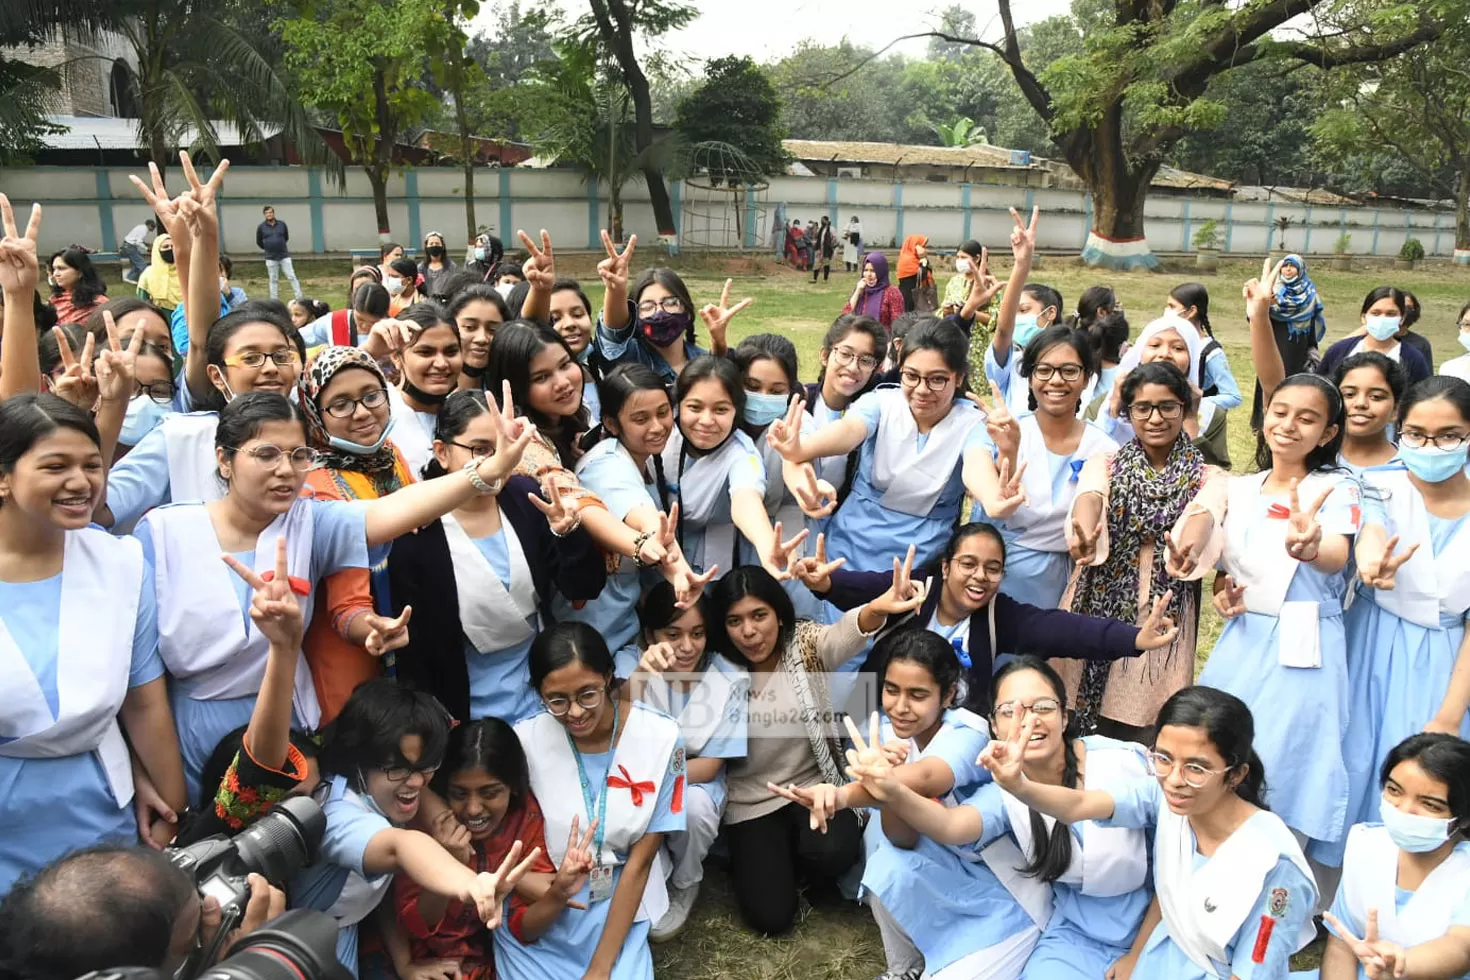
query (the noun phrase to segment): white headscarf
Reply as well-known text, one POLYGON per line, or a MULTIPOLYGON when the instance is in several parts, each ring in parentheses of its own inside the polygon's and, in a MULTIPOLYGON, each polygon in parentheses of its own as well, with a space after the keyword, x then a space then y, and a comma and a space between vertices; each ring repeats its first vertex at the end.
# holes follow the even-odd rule
POLYGON ((1150 340, 1158 334, 1168 330, 1175 330, 1186 344, 1189 352, 1189 366, 1186 378, 1193 384, 1198 384, 1202 341, 1198 328, 1190 321, 1173 313, 1168 313, 1147 325, 1120 361, 1116 377, 1120 381, 1141 363, 1143 354, 1150 340))

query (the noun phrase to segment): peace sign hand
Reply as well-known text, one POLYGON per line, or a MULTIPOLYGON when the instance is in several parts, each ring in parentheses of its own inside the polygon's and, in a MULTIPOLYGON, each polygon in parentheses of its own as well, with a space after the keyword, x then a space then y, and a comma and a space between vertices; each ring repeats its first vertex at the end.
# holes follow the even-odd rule
POLYGON ((533 289, 549 293, 556 279, 554 260, 551 240, 548 232, 543 228, 540 232, 541 248, 537 247, 529 235, 523 231, 517 231, 518 238, 532 257, 523 266, 523 275, 533 289))
POLYGON ((696 573, 681 559, 673 581, 676 599, 675 607, 680 610, 686 610, 694 606, 698 601, 704 588, 719 572, 718 564, 712 565, 702 573, 696 573))
POLYGON ((1029 225, 1023 223, 1021 216, 1013 206, 1010 210, 1015 226, 1011 233, 1010 240, 1014 258, 1018 263, 1024 261, 1029 262, 1034 255, 1036 244, 1036 231, 1039 214, 1039 207, 1033 207, 1032 213, 1029 225))
POLYGON ((565 537, 578 527, 580 523, 579 511, 574 502, 569 508, 566 503, 568 496, 564 492, 555 474, 547 476, 544 490, 548 498, 544 501, 538 493, 527 492, 527 497, 534 506, 543 513, 553 534, 559 537, 565 537))
POLYGON ((1386 541, 1381 557, 1369 558, 1359 564, 1359 576, 1363 583, 1374 589, 1387 591, 1395 589, 1397 570, 1413 556, 1420 546, 1419 542, 1412 544, 1401 554, 1395 556, 1394 551, 1400 541, 1400 537, 1396 535, 1386 541))
POLYGON ((1074 516, 1071 520, 1071 540, 1069 544, 1069 553, 1079 566, 1087 566, 1096 563, 1099 542, 1105 527, 1105 515, 1100 515, 1097 524, 1091 529, 1085 528, 1079 519, 1074 516))
POLYGON ((573 815, 566 851, 551 885, 556 896, 565 906, 586 884, 591 871, 596 866, 597 857, 592 847, 599 820, 592 820, 584 835, 579 837, 579 816, 573 815))
POLYGON ((897 789, 893 766, 881 746, 881 731, 878 713, 874 711, 870 717, 868 737, 866 741, 850 716, 843 715, 844 725, 854 746, 846 752, 847 767, 846 772, 849 777, 860 782, 865 790, 877 801, 886 801, 897 789))
POLYGON ((179 198, 180 214, 193 237, 197 238, 208 232, 218 234, 217 197, 230 164, 228 159, 222 159, 206 183, 201 183, 187 151, 180 151, 180 160, 184 175, 191 189, 179 198))
POLYGON ((176 199, 169 196, 156 163, 150 161, 149 166, 151 186, 135 175, 129 175, 129 179, 139 191, 145 201, 159 218, 165 232, 172 238, 177 238, 188 231, 183 222, 179 209, 180 202, 191 194, 186 192, 176 199))
POLYGON ((1229 575, 1224 575, 1221 587, 1213 593, 1213 603, 1216 611, 1222 618, 1231 619, 1248 611, 1243 598, 1246 587, 1242 586, 1237 586, 1229 575))
POLYGON ((818 520, 829 515, 836 509, 838 502, 836 489, 829 481, 817 478, 814 466, 809 463, 794 464, 797 468, 797 481, 788 485, 800 508, 805 516, 818 520))
POLYGON ((39 281, 39 265, 37 255, 37 241, 41 222, 42 206, 34 202, 26 230, 23 235, 18 232, 11 204, 7 196, 0 193, 0 221, 3 225, 4 238, 0 238, 0 290, 30 306, 39 281))
POLYGON ((1319 496, 1308 510, 1302 511, 1300 503, 1297 480, 1292 479, 1289 489, 1290 513, 1287 530, 1286 543, 1288 553, 1298 561, 1311 562, 1318 556, 1323 533, 1316 516, 1335 488, 1329 487, 1319 496))
POLYGON ((478 917, 484 922, 487 929, 493 930, 499 925, 502 917, 502 904, 504 897, 511 892, 528 871, 541 851, 539 847, 533 848, 522 861, 523 842, 517 840, 513 844, 505 858, 494 872, 483 872, 477 875, 475 880, 459 899, 475 906, 478 917))
POLYGON ((125 350, 120 343, 114 318, 111 312, 104 310, 103 317, 108 344, 94 362, 93 368, 99 399, 104 402, 125 403, 132 399, 136 367, 136 358, 144 339, 144 330, 135 329, 125 350))
POLYGON ((1364 936, 1360 938, 1330 911, 1323 914, 1324 921, 1351 950, 1370 979, 1375 980, 1402 977, 1407 974, 1407 950, 1397 944, 1380 939, 1377 908, 1370 908, 1367 913, 1364 936))
POLYGON ((1022 481, 1029 462, 1022 462, 1012 476, 1010 457, 1003 456, 1000 463, 999 480, 1000 506, 988 516, 1002 520, 1011 516, 1015 511, 1028 502, 1028 497, 1022 481))
POLYGON ((827 783, 820 783, 813 786, 802 788, 789 783, 785 788, 768 781, 767 788, 776 795, 799 804, 810 811, 810 828, 822 834, 827 834, 828 822, 840 808, 837 787, 827 783))
POLYGON ((1037 716, 1019 708, 1011 723, 1011 737, 1007 739, 991 739, 979 757, 978 762, 991 772, 995 782, 1003 788, 1012 791, 1024 781, 1024 755, 1037 723, 1037 716))
POLYGON ((786 460, 795 463, 803 463, 807 461, 802 452, 801 433, 806 404, 804 396, 798 395, 789 403, 785 416, 777 419, 767 428, 766 437, 768 444, 786 460))
POLYGON ((1173 619, 1165 614, 1167 608, 1173 599, 1173 590, 1168 590, 1162 595, 1156 598, 1147 616, 1140 625, 1135 641, 1135 649, 1145 652, 1166 647, 1173 643, 1178 636, 1179 630, 1173 619))
POLYGON ((1166 570, 1170 576, 1176 579, 1187 579, 1198 567, 1199 559, 1195 551, 1195 546, 1191 543, 1184 544, 1182 548, 1176 543, 1170 532, 1166 531, 1164 535, 1164 540, 1167 552, 1166 570))
POLYGON ((369 633, 363 644, 365 651, 375 657, 380 657, 391 651, 401 649, 407 645, 410 637, 407 626, 412 613, 412 606, 406 605, 400 615, 395 618, 384 617, 372 612, 365 613, 364 623, 369 627, 369 633))
POLYGON ((272 645, 284 650, 299 651, 305 631, 304 617, 299 602, 290 587, 286 538, 277 537, 273 578, 268 582, 232 555, 222 555, 223 561, 254 590, 250 611, 251 618, 260 632, 272 645))
MULTIPOLYGON (((497 408, 493 399, 487 399, 487 409, 495 425, 496 437, 495 453, 479 460, 477 472, 481 479, 492 485, 502 484, 515 470, 536 432, 534 424, 515 416, 509 381, 503 383, 501 407, 497 408)), ((538 497, 535 504, 541 508, 538 497)))
POLYGON ((742 300, 733 307, 729 306, 729 295, 733 280, 727 278, 718 306, 712 304, 701 307, 700 314, 705 323, 711 338, 712 348, 724 348, 729 324, 734 317, 753 303, 753 298, 749 297, 742 300))
POLYGON ((792 566, 799 558, 798 550, 809 535, 809 530, 804 529, 791 539, 782 541, 782 523, 778 521, 774 525, 772 531, 772 541, 769 552, 763 557, 762 564, 769 573, 779 581, 790 580, 793 576, 792 566))
POLYGON ((902 564, 896 556, 893 560, 893 579, 889 589, 868 604, 867 608, 874 613, 885 616, 900 616, 920 608, 926 597, 926 586, 912 580, 912 572, 916 546, 911 545, 902 564))
POLYGON ((802 558, 792 565, 794 577, 814 593, 825 594, 831 590, 831 572, 845 564, 846 557, 840 557, 830 562, 827 557, 825 535, 819 532, 816 541, 814 556, 802 558))
POLYGON ((630 276, 631 259, 635 249, 637 238, 636 234, 630 236, 622 252, 618 252, 615 244, 607 231, 603 230, 601 234, 602 243, 607 256, 597 264, 597 273, 603 281, 606 288, 620 290, 626 293, 630 276))
POLYGON ((52 381, 52 389, 55 394, 86 412, 91 412, 95 407, 100 394, 93 370, 95 343, 95 335, 87 332, 80 360, 75 356, 63 328, 57 326, 52 328, 53 334, 57 340, 63 373, 52 381))
POLYGON ((1004 399, 997 394, 991 393, 988 405, 982 397, 981 405, 985 412, 985 420, 987 433, 1000 451, 1003 456, 1015 456, 1019 450, 1020 435, 1017 421, 1011 413, 1004 399))

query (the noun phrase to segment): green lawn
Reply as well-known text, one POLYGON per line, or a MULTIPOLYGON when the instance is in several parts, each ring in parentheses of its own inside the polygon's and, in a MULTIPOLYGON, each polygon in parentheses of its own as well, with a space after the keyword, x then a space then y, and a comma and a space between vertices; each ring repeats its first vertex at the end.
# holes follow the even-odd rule
MULTIPOLYGON (((863 907, 819 902, 818 907, 804 906, 805 919, 792 936, 778 940, 763 940, 740 926, 723 872, 712 870, 687 931, 678 939, 654 950, 659 976, 671 980, 713 980, 732 976, 756 980, 857 980, 883 972, 883 956, 875 927, 863 907)), ((752 296, 756 301, 732 326, 731 345, 752 332, 778 332, 789 336, 799 349, 803 378, 815 379, 821 338, 852 292, 855 276, 835 273, 831 281, 812 284, 809 277, 762 259, 679 259, 674 265, 683 273, 696 303, 717 302, 725 275, 736 278, 731 300, 752 296)), ((1395 270, 1390 261, 1357 261, 1353 272, 1328 272, 1325 262, 1314 263, 1310 270, 1326 305, 1330 342, 1356 329, 1362 297, 1373 287, 1389 282, 1417 293, 1425 312, 1418 328, 1434 345, 1437 362, 1464 352, 1455 339, 1457 311, 1470 299, 1470 269, 1434 262, 1411 272, 1395 270)), ((1122 299, 1135 333, 1164 307, 1168 292, 1175 284, 1197 278, 1191 265, 1182 264, 1162 274, 1098 272, 1069 259, 1047 257, 1033 278, 1057 287, 1070 305, 1087 285, 1110 284, 1122 299)), ((1224 346, 1248 404, 1254 378, 1239 286, 1260 271, 1259 262, 1224 262, 1218 275, 1204 278, 1214 301, 1212 316, 1216 337, 1224 346)), ((296 261, 307 294, 341 306, 345 295, 346 262, 296 261)), ((1246 466, 1254 451, 1245 407, 1231 414, 1230 443, 1237 471, 1246 466)), ((596 305, 602 290, 594 272, 595 255, 562 256, 558 271, 581 278, 596 305)), ((253 296, 267 295, 263 264, 238 262, 236 283, 253 296)), ((1207 609, 1200 650, 1202 663, 1219 632, 1220 621, 1207 609)), ((1298 969, 1316 965, 1315 950, 1295 963, 1298 969)), ((995 273, 1004 277, 1007 268, 1002 263, 995 273)), ((651 249, 640 257, 653 260, 651 249)))

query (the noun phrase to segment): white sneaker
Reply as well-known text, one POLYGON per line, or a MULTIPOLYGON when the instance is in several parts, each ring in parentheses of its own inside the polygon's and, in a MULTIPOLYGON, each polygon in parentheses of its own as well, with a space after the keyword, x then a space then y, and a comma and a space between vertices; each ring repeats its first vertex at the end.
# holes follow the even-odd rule
POLYGON ((919 980, 923 973, 923 968, 912 968, 905 971, 886 971, 878 976, 875 980, 919 980))
POLYGON ((686 888, 669 887, 668 892, 669 907, 665 913, 651 928, 649 938, 650 942, 659 943, 668 941, 676 937, 684 927, 699 891, 699 883, 686 888))

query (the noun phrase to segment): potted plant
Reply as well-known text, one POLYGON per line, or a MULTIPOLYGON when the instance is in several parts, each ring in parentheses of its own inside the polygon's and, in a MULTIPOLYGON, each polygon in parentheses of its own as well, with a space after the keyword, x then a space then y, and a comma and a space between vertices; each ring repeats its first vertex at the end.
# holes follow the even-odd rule
POLYGON ((1395 267, 1399 269, 1410 270, 1414 269, 1417 261, 1422 260, 1426 255, 1422 242, 1416 238, 1410 237, 1402 245, 1395 262, 1395 267))
POLYGON ((1273 223, 1274 228, 1279 232, 1279 241, 1276 249, 1270 253, 1273 262, 1278 261, 1287 254, 1286 234, 1294 219, 1286 214, 1276 218, 1273 223))
POLYGON ((1331 268, 1336 271, 1351 271, 1352 266, 1351 257, 1351 234, 1344 232, 1337 237, 1334 246, 1334 256, 1331 263, 1331 268))
POLYGON ((1204 222, 1194 234, 1192 241, 1197 251, 1196 258, 1196 266, 1199 270, 1213 274, 1218 270, 1219 260, 1218 250, 1221 243, 1221 237, 1218 220, 1211 219, 1204 222))

